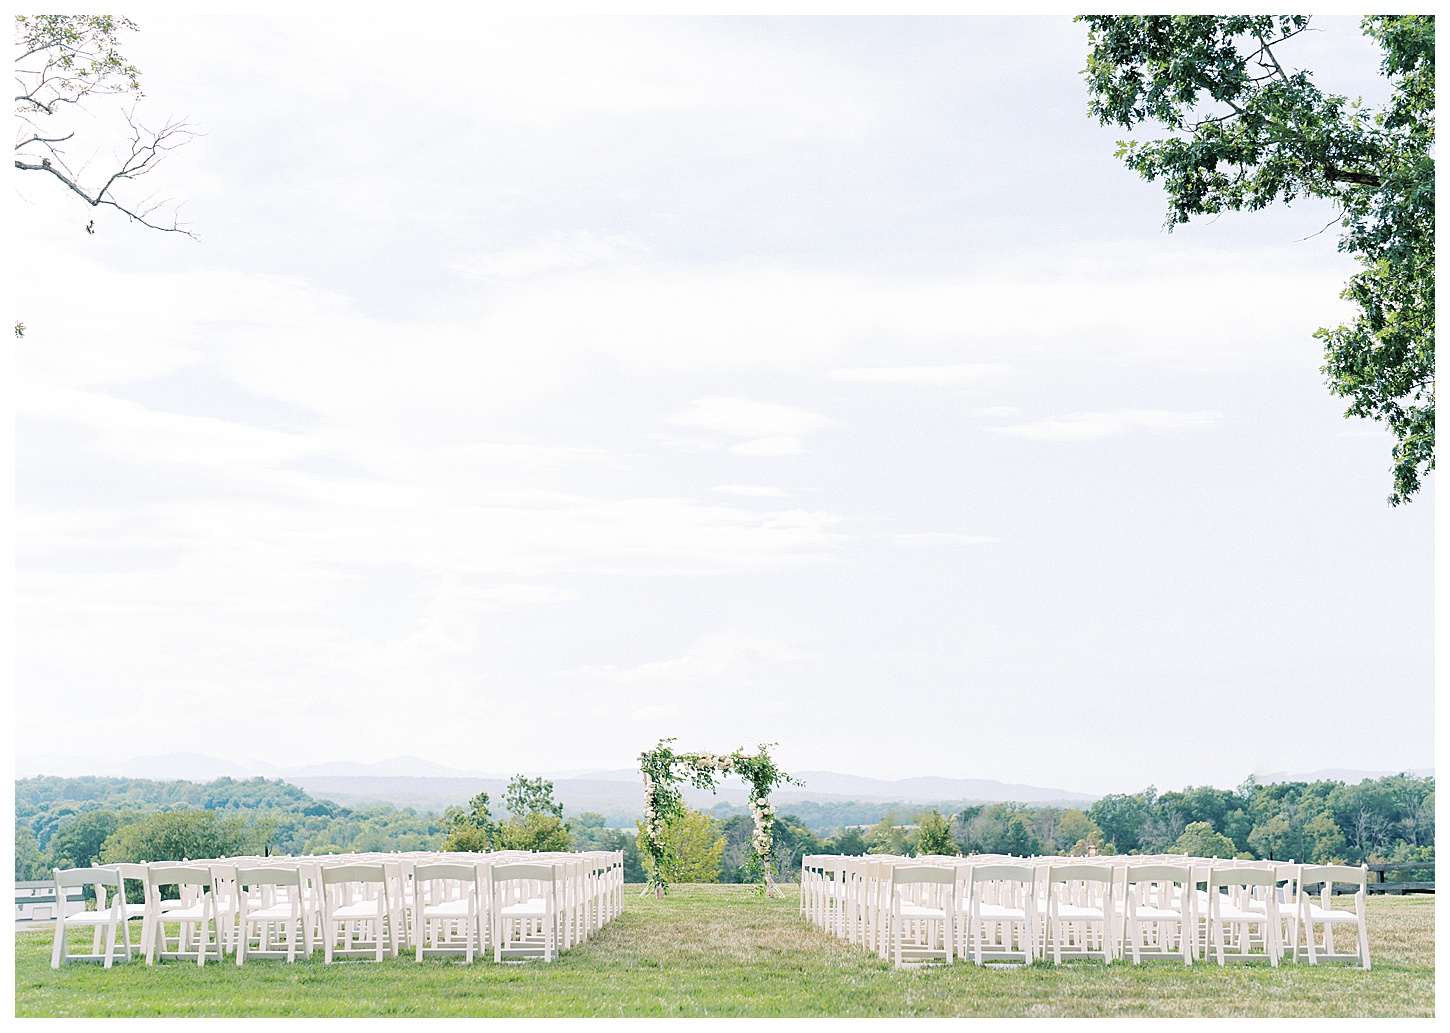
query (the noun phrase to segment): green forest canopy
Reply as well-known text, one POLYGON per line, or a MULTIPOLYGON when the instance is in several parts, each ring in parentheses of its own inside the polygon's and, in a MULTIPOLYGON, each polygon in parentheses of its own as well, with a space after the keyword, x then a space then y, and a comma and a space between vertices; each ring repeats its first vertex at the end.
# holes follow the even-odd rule
MULTIPOLYGON (((1192 841, 1202 841, 1203 824, 1241 855, 1312 862, 1427 861, 1434 859, 1434 779, 1402 775, 1351 783, 1331 781, 1258 784, 1252 777, 1234 791, 1203 787, 1107 795, 1086 808, 1005 803, 949 806, 950 840, 961 852, 1031 854, 1081 852, 1153 853, 1173 850, 1195 825, 1192 841)), ((85 866, 106 853, 167 850, 166 844, 190 844, 195 856, 240 851, 299 853, 441 849, 446 835, 446 817, 387 806, 352 811, 281 781, 220 779, 205 784, 102 777, 71 778, 39 777, 16 781, 16 878, 43 877, 51 866, 85 866), (151 815, 174 814, 131 830, 151 815)), ((915 853, 923 820, 930 828, 941 806, 801 802, 791 806, 804 813, 780 815, 776 829, 776 870, 790 878, 806 853, 915 853), (817 823, 824 817, 843 819, 827 834, 817 823)), ((576 849, 624 850, 630 881, 644 881, 633 834, 605 827, 604 816, 587 813, 568 816, 570 843, 576 849)), ((721 804, 711 818, 725 844, 719 880, 738 881, 752 829, 750 817, 721 804)))

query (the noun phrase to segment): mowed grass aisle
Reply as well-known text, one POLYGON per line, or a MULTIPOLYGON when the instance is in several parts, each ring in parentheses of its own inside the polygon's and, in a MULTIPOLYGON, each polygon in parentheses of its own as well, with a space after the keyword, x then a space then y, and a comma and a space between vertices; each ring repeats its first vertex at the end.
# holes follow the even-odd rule
POLYGON ((1137 1016, 1433 1016, 1433 897, 1373 897, 1369 902, 1372 972, 1333 966, 1236 967, 1081 963, 1025 970, 979 969, 969 964, 900 972, 798 919, 796 899, 766 901, 738 886, 677 886, 665 901, 637 897, 638 887, 628 888, 623 916, 554 964, 494 965, 491 960, 468 966, 439 958, 419 965, 410 958, 323 966, 320 955, 294 966, 272 961, 205 966, 171 962, 151 968, 138 964, 107 970, 76 963, 57 972, 49 969, 50 934, 27 932, 16 936, 16 1016, 954 1016, 1137 1016))

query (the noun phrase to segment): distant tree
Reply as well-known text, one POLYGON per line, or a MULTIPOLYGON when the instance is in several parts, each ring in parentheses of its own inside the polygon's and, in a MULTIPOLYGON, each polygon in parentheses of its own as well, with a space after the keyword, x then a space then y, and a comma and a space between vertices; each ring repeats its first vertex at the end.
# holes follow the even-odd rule
POLYGON ((1086 814, 1101 829, 1103 834, 1119 853, 1129 853, 1138 849, 1140 834, 1151 813, 1146 793, 1135 795, 1110 794, 1101 798, 1092 805, 1086 814))
POLYGON ((1196 822, 1188 825, 1183 834, 1168 852, 1196 857, 1225 858, 1234 858, 1238 853, 1233 841, 1215 831, 1209 822, 1196 822))
POLYGON ((938 809, 933 808, 928 812, 924 812, 919 819, 919 827, 916 848, 917 854, 956 855, 961 852, 951 836, 951 816, 943 817, 938 809))
MULTIPOLYGON (((671 883, 711 883, 721 881, 721 862, 726 845, 717 825, 709 815, 686 806, 682 814, 667 826, 665 837, 674 858, 672 870, 665 875, 671 883)), ((646 871, 650 869, 651 859, 641 843, 641 852, 646 871)), ((638 822, 640 839, 644 837, 643 822, 638 822)))
POLYGON ((1091 818, 1080 809, 1070 809, 1063 812, 1059 824, 1061 840, 1060 848, 1070 855, 1083 856, 1092 853, 1105 852, 1106 840, 1103 832, 1091 818))
POLYGON ((37 880, 46 878, 45 865, 45 857, 40 851, 34 834, 28 827, 20 826, 15 831, 15 877, 17 881, 37 880))
POLYGON ((1042 853, 1043 845, 1034 832, 1030 822, 1025 815, 1020 813, 1012 815, 1001 838, 997 852, 1023 857, 1036 855, 1042 853))
POLYGON ((482 792, 471 799, 467 810, 449 807, 444 816, 444 830, 446 834, 442 849, 451 852, 484 852, 494 849, 500 835, 500 824, 491 817, 489 793, 482 792))
MULTIPOLYGON (((569 850, 571 841, 569 826, 563 820, 563 806, 553 799, 553 783, 543 778, 531 779, 518 774, 509 783, 505 792, 505 805, 509 812, 508 820, 493 826, 494 838, 500 849, 540 851, 569 850)), ((485 812, 487 801, 484 795, 485 812)))
POLYGON ((570 848, 577 851, 601 850, 606 851, 617 851, 623 853, 625 883, 645 882, 645 876, 635 836, 622 829, 605 827, 606 819, 604 815, 593 812, 584 812, 571 818, 569 822, 570 848))
POLYGON ((860 856, 868 853, 868 845, 858 828, 844 828, 837 835, 827 840, 823 845, 822 852, 850 856, 860 856))
POLYGON ((868 844, 868 853, 904 856, 915 853, 917 835, 916 830, 909 829, 900 824, 895 812, 889 812, 864 833, 864 837, 868 844))
POLYGON ((107 810, 95 810, 78 816, 62 827, 51 837, 48 849, 48 862, 52 867, 65 868, 89 867, 99 858, 103 845, 121 825, 121 819, 117 813, 107 810))
POLYGON ((563 815, 563 807, 553 799, 553 782, 542 778, 531 779, 517 774, 510 782, 505 792, 504 803, 506 808, 511 815, 521 817, 531 814, 546 814, 562 819, 563 815))
POLYGON ((521 818, 512 816, 499 827, 498 842, 499 849, 543 852, 548 851, 568 851, 571 846, 570 828, 560 818, 552 814, 533 812, 521 818))
POLYGON ((1308 858, 1313 864, 1343 863, 1346 840, 1342 830, 1335 823, 1330 812, 1326 810, 1320 812, 1304 826, 1305 837, 1310 846, 1308 858))
POLYGON ((1407 502, 1419 489, 1423 475, 1434 469, 1435 18, 1428 15, 1368 15, 1361 28, 1383 48, 1382 70, 1394 88, 1388 107, 1374 112, 1316 88, 1308 71, 1288 69, 1287 43, 1309 29, 1310 18, 1302 15, 1087 15, 1090 49, 1085 73, 1091 95, 1090 110, 1102 123, 1131 128, 1150 121, 1170 134, 1157 140, 1119 142, 1117 155, 1144 179, 1164 182, 1169 201, 1168 228, 1199 215, 1254 210, 1303 197, 1327 198, 1339 212, 1341 251, 1354 255, 1362 267, 1340 295, 1360 309, 1352 322, 1315 333, 1325 346, 1323 372, 1332 393, 1351 400, 1346 415, 1381 420, 1393 434, 1391 505, 1407 502))
POLYGON ((134 823, 121 826, 106 839, 100 850, 100 860, 105 863, 156 861, 173 861, 233 856, 249 851, 255 841, 243 816, 219 818, 216 812, 208 810, 174 810, 147 815, 134 823))
POLYGON ((781 882, 799 879, 802 858, 807 854, 821 853, 822 841, 803 821, 793 815, 778 815, 773 827, 772 867, 781 882))

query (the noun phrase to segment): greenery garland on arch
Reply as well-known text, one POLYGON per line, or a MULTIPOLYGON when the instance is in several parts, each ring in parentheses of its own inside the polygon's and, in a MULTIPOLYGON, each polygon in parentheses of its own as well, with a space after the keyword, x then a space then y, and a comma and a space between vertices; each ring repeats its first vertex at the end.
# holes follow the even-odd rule
POLYGON ((768 798, 775 787, 784 784, 803 784, 778 768, 768 754, 768 744, 761 744, 755 754, 746 754, 742 747, 729 754, 677 753, 669 746, 675 739, 661 739, 654 749, 639 755, 645 790, 644 815, 640 845, 649 859, 646 893, 652 888, 660 898, 668 891, 668 878, 678 860, 666 836, 669 826, 684 814, 685 803, 679 786, 686 781, 700 789, 716 790, 719 778, 738 773, 746 783, 751 813, 754 820, 753 849, 745 858, 745 869, 758 879, 761 890, 769 895, 782 895, 773 878, 770 859, 776 810, 768 798))

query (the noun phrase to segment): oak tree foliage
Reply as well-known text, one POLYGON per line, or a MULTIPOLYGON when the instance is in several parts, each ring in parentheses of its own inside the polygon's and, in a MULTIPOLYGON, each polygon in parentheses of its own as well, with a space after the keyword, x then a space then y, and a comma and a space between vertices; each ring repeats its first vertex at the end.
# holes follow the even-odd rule
POLYGON ((1409 501, 1434 465, 1434 17, 1420 15, 1366 16, 1361 29, 1383 49, 1382 71, 1394 88, 1391 101, 1380 111, 1320 89, 1308 70, 1291 67, 1292 40, 1311 29, 1308 15, 1117 16, 1081 16, 1089 29, 1090 52, 1084 72, 1091 96, 1090 111, 1103 125, 1156 125, 1166 133, 1159 139, 1120 141, 1117 154, 1130 169, 1166 188, 1169 230, 1196 215, 1255 210, 1304 198, 1328 198, 1339 212, 1340 250, 1353 255, 1362 267, 1340 295, 1359 307, 1352 321, 1316 332, 1324 347, 1323 371, 1331 392, 1350 401, 1345 415, 1379 420, 1393 433, 1391 505, 1409 501))

